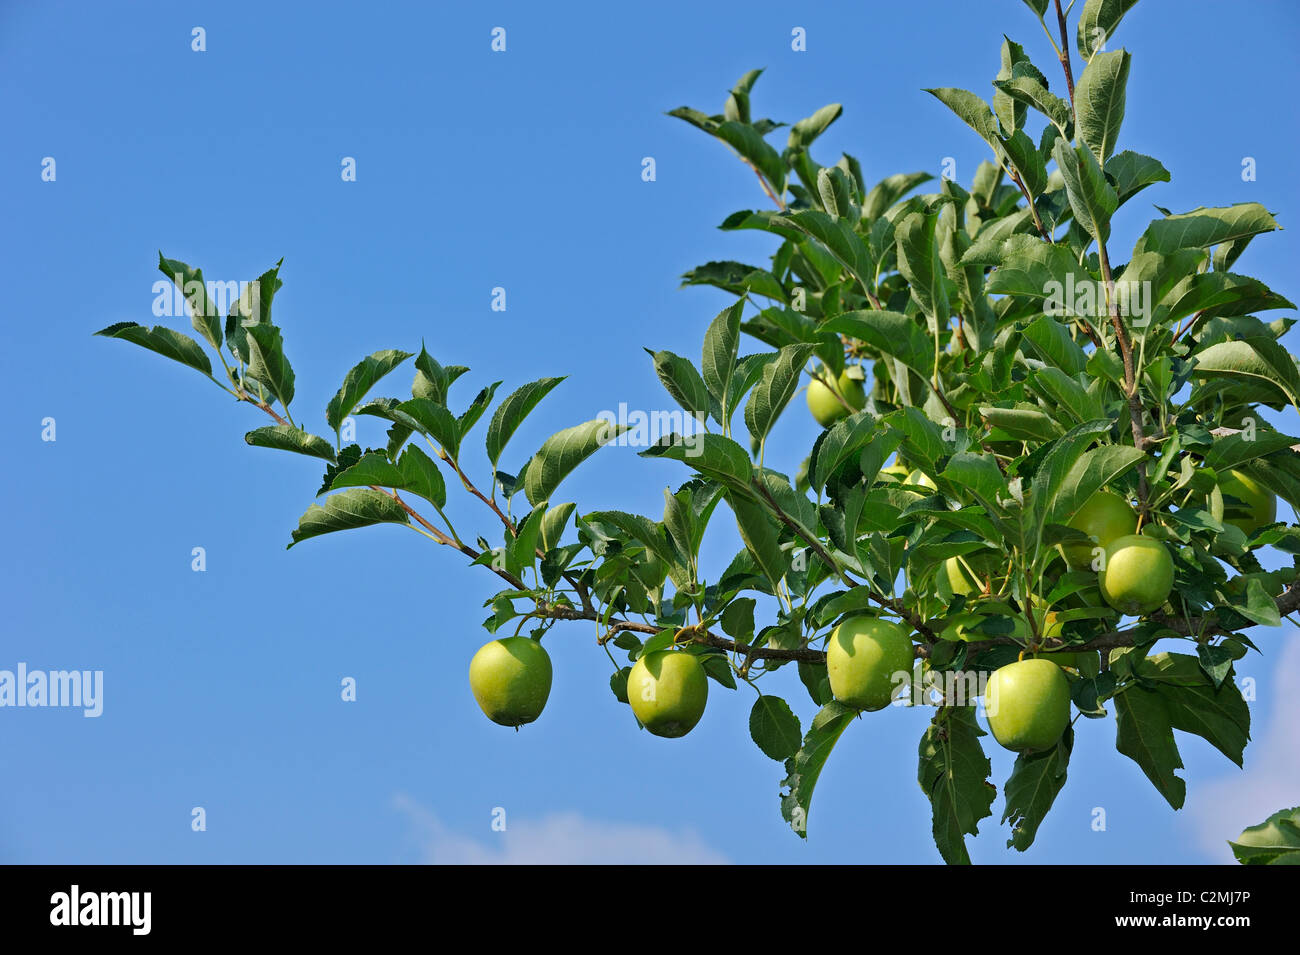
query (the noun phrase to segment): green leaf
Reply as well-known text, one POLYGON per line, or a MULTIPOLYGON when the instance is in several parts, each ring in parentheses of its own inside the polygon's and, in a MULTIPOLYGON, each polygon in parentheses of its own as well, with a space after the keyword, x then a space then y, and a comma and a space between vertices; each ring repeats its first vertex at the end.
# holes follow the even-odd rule
MULTIPOLYGON (((1013 234, 1003 241, 1000 266, 987 278, 986 291, 990 294, 1009 294, 1041 299, 1050 299, 1059 304, 1066 313, 1073 314, 1075 304, 1062 294, 1065 289, 1096 282, 1095 278, 1077 263, 1075 258, 1066 246, 1049 244, 1035 237, 1022 234, 1013 234)), ((1089 312, 1084 317, 1093 317, 1089 312)))
POLYGON ((1018 70, 1022 73, 1033 77, 1041 82, 1045 82, 1045 78, 1033 65, 1021 45, 1004 36, 1004 41, 1001 48, 1001 68, 993 82, 995 89, 992 99, 993 111, 1003 130, 1009 134, 1019 131, 1023 128, 1027 110, 1025 104, 1011 97, 998 86, 999 82, 1009 80, 1018 70))
POLYGON ((283 407, 288 408, 294 396, 295 380, 294 372, 283 351, 283 342, 281 330, 275 326, 267 324, 259 324, 246 327, 250 356, 247 372, 249 376, 264 384, 283 407))
POLYGON ((702 361, 702 377, 710 393, 719 404, 720 410, 718 423, 727 428, 731 409, 729 403, 731 381, 736 369, 740 331, 740 321, 745 301, 741 299, 734 304, 722 310, 711 323, 704 337, 702 361))
POLYGON ((1175 810, 1181 808, 1185 800, 1186 782, 1175 773, 1183 765, 1173 734, 1169 713, 1159 693, 1132 684, 1114 697, 1117 719, 1117 750, 1134 760, 1175 810))
POLYGON ((1094 153, 1086 147, 1073 148, 1064 140, 1057 140, 1053 155, 1064 180, 1066 191, 1075 220, 1098 242, 1105 242, 1109 236, 1110 220, 1119 204, 1115 189, 1107 181, 1094 153))
POLYGON ((1022 75, 995 81, 994 85, 998 90, 1016 100, 1032 107, 1044 115, 1065 135, 1071 124, 1071 109, 1068 102, 1050 92, 1040 80, 1030 75, 1022 75))
POLYGON ((710 433, 698 433, 685 438, 675 434, 661 440, 655 445, 639 454, 643 457, 664 457, 684 462, 706 477, 717 480, 731 487, 747 490, 752 473, 752 465, 748 454, 738 443, 724 436, 710 433))
POLYGON ((440 508, 446 504, 445 483, 434 462, 417 445, 411 445, 404 450, 398 464, 391 463, 385 453, 371 452, 364 455, 353 465, 339 472, 332 481, 330 489, 377 486, 412 491, 440 508))
POLYGON ((1065 523, 1098 490, 1108 485, 1145 458, 1145 454, 1133 447, 1118 445, 1105 445, 1083 452, 1074 462, 1056 490, 1048 496, 1048 520, 1058 523, 1065 523))
POLYGON ((530 504, 534 506, 548 499, 564 478, 602 446, 616 438, 628 429, 604 419, 595 419, 558 432, 547 439, 528 464, 524 485, 525 495, 530 504))
MULTIPOLYGON (((1258 280, 1226 271, 1220 270, 1185 275, 1161 298, 1152 320, 1157 327, 1166 327, 1193 313, 1201 312, 1208 316, 1220 315, 1233 316, 1273 309, 1295 309, 1294 304, 1271 290, 1258 280)), ((1124 278, 1129 278, 1126 268, 1124 278)))
POLYGON ((688 577, 683 557, 676 549, 663 525, 640 515, 611 510, 594 512, 583 517, 584 522, 599 521, 613 525, 630 538, 645 546, 647 550, 667 567, 675 583, 684 587, 688 577))
POLYGON ((249 445, 290 451, 321 458, 332 463, 336 458, 333 446, 325 439, 292 426, 277 424, 256 429, 247 433, 244 438, 249 445))
POLYGON ((896 312, 884 310, 855 310, 842 313, 821 326, 824 330, 858 339, 885 355, 895 358, 925 378, 930 376, 934 359, 934 341, 912 317, 896 312))
POLYGON ((150 328, 131 322, 122 322, 107 327, 94 334, 101 336, 129 341, 193 368, 210 377, 212 369, 209 358, 197 341, 188 336, 161 325, 150 328))
POLYGON ((1065 783, 1070 752, 1063 740, 1053 748, 1041 753, 1019 755, 1004 788, 1006 805, 1002 818, 1003 823, 1010 821, 1012 834, 1006 846, 1023 852, 1032 845, 1039 827, 1065 783))
POLYGON ((291 547, 306 539, 332 532, 383 523, 408 523, 407 514, 392 498, 380 492, 366 488, 353 488, 331 496, 326 501, 324 506, 313 504, 300 519, 298 528, 292 533, 291 547))
POLYGON ((631 671, 631 667, 623 667, 611 675, 610 682, 611 690, 618 701, 625 704, 628 703, 627 688, 628 679, 631 671))
POLYGON ((1114 152, 1125 111, 1126 87, 1129 69, 1130 55, 1126 50, 1096 53, 1086 67, 1075 88, 1075 99, 1078 136, 1092 151, 1100 164, 1104 164, 1114 152))
POLYGON ((563 535, 576 506, 574 502, 567 502, 550 506, 547 510, 540 529, 539 540, 542 549, 548 552, 560 546, 563 535))
POLYGON ((841 265, 845 267, 867 292, 874 287, 873 280, 875 265, 869 248, 847 219, 838 219, 817 210, 804 210, 784 214, 780 220, 818 241, 841 265))
POLYGON ((920 213, 911 213, 899 223, 896 230, 896 245, 899 270, 910 284, 912 296, 921 310, 939 327, 946 329, 951 312, 946 289, 946 280, 942 263, 935 244, 935 229, 939 217, 920 213))
POLYGON ((1034 319, 1022 332, 1023 339, 1030 344, 1038 357, 1070 376, 1075 377, 1087 370, 1088 356, 1072 338, 1067 327, 1049 316, 1044 316, 1034 319))
POLYGON ((486 440, 487 454, 495 471, 506 445, 526 417, 547 394, 565 378, 562 377, 547 377, 525 384, 513 392, 499 405, 489 423, 486 440))
POLYGON ((430 356, 422 345, 421 351, 415 360, 416 372, 412 384, 412 396, 416 398, 426 398, 437 404, 446 405, 449 386, 470 369, 463 366, 443 366, 430 356))
POLYGON ((774 594, 789 567, 785 552, 781 549, 779 539, 780 531, 775 519, 771 517, 766 509, 751 499, 734 494, 728 494, 728 501, 735 516, 739 531, 746 547, 770 583, 774 594))
POLYGON ((1300 400, 1300 373, 1292 356, 1276 343, 1257 338, 1218 342, 1196 353, 1195 376, 1210 378, 1224 378, 1261 384, 1277 391, 1286 402, 1295 406, 1300 400))
POLYGON ((734 690, 738 687, 732 673, 731 666, 726 656, 718 653, 709 653, 702 655, 702 664, 707 676, 727 688, 734 690))
POLYGON ((1046 366, 1034 372, 1029 379, 1032 388, 1044 398, 1048 407, 1057 407, 1069 414, 1080 423, 1100 418, 1105 414, 1102 400, 1060 369, 1052 366, 1046 366))
POLYGON ((856 223, 860 217, 860 206, 854 201, 852 178, 837 166, 823 168, 818 172, 817 189, 823 207, 829 215, 838 218, 845 218, 851 223, 856 223))
POLYGON ((384 350, 372 354, 361 361, 348 372, 337 394, 329 402, 326 412, 327 424, 337 432, 346 418, 375 383, 413 354, 396 350, 384 350))
POLYGON ((465 412, 460 415, 457 420, 457 431, 460 442, 468 434, 486 410, 502 382, 498 381, 480 390, 465 412))
POLYGON ((880 217, 903 196, 919 185, 933 179, 932 173, 919 171, 910 173, 894 174, 880 181, 868 192, 864 201, 862 216, 869 221, 880 217))
POLYGON ((732 414, 733 409, 739 406, 740 399, 754 387, 762 377, 767 366, 774 362, 778 356, 778 352, 769 352, 749 355, 740 358, 728 387, 728 395, 725 403, 728 417, 732 414))
POLYGON ((1006 496, 1006 482, 997 466, 995 459, 989 455, 966 452, 960 452, 951 456, 942 476, 955 485, 968 490, 989 507, 993 507, 999 499, 1006 496))
POLYGON ((417 494, 429 501, 440 509, 446 505, 446 492, 444 480, 435 462, 417 445, 410 445, 402 453, 398 466, 403 478, 402 488, 417 494))
POLYGON ((1207 248, 1227 242, 1243 239, 1280 228, 1275 219, 1261 204, 1251 202, 1225 207, 1200 207, 1187 213, 1172 215, 1151 222, 1135 246, 1135 253, 1146 251, 1166 253, 1189 248, 1207 248))
POLYGON ((527 516, 519 527, 515 539, 511 543, 507 538, 507 544, 512 558, 522 568, 532 567, 535 562, 537 547, 541 529, 548 509, 544 502, 533 509, 527 516))
POLYGON ((750 123, 750 95, 753 85, 762 73, 763 69, 754 69, 743 74, 730 92, 724 112, 727 118, 746 123, 750 123))
POLYGON ((1078 51, 1085 61, 1095 56, 1100 48, 1108 44, 1124 15, 1135 6, 1138 0, 1086 0, 1077 25, 1076 38, 1078 51))
POLYGON ((805 149, 833 123, 842 113, 842 104, 834 103, 822 107, 811 116, 796 122, 792 127, 789 135, 788 146, 790 150, 805 149))
POLYGON ((689 360, 666 350, 655 352, 646 349, 653 359, 656 374, 665 388, 678 404, 699 421, 706 419, 710 412, 709 392, 700 374, 689 360))
POLYGON ((1010 164, 1019 175, 1022 182, 1032 196, 1039 196, 1047 189, 1049 180, 1044 158, 1040 153, 1036 144, 1021 130, 1017 129, 1014 133, 1002 140, 1007 153, 1010 164))
POLYGON ((165 258, 160 251, 159 256, 159 270, 174 282, 181 291, 190 308, 192 327, 197 331, 215 348, 220 350, 223 340, 221 318, 215 305, 209 298, 201 269, 194 269, 182 261, 165 258))
POLYGON ((711 117, 697 110, 684 106, 668 111, 666 115, 681 119, 711 135, 716 135, 716 129, 723 117, 711 117))
POLYGON ((785 345, 778 352, 775 360, 764 366, 762 375, 745 407, 745 421, 752 438, 757 441, 765 440, 771 429, 797 389, 803 368, 813 350, 813 346, 807 344, 785 345))
POLYGON ((1244 751, 1249 739, 1250 714, 1248 706, 1235 683, 1229 680, 1217 688, 1209 685, 1187 686, 1161 685, 1156 689, 1163 699, 1173 728, 1204 738, 1239 767, 1243 766, 1244 751))
POLYGON ((1020 440, 1039 441, 1048 441, 1060 435, 1060 426, 1046 413, 1031 405, 1021 405, 1013 407, 983 406, 978 407, 980 415, 989 425, 1002 431, 1009 437, 1020 440))
POLYGON ((1300 806, 1272 813, 1264 822, 1245 829, 1237 839, 1229 842, 1236 859, 1243 864, 1300 864, 1300 806))
POLYGON ((997 122, 989 105, 976 94, 962 89, 952 88, 935 88, 923 90, 934 96, 950 108, 958 117, 975 131, 993 150, 1000 163, 1004 159, 1005 152, 999 136, 997 122))
MULTIPOLYGON (((437 443, 453 461, 458 459, 461 437, 456 420, 446 407, 428 398, 414 398, 396 406, 392 420, 408 424, 437 443)), ((372 402, 358 409, 358 413, 375 413, 369 410, 376 404, 372 402)))
POLYGON ((751 736, 760 749, 770 758, 781 761, 794 757, 801 747, 802 733, 800 722, 783 698, 762 694, 755 702, 750 714, 749 723, 751 736))
POLYGON ((834 746, 855 715, 855 711, 833 700, 824 706, 815 717, 799 751, 786 762, 787 777, 782 781, 781 807, 783 816, 800 838, 806 838, 808 817, 813 793, 820 774, 834 746))
POLYGON ((811 489, 820 494, 830 478, 844 462, 855 457, 863 447, 878 435, 879 429, 875 418, 867 412, 857 412, 835 422, 814 447, 808 466, 808 479, 811 489))
POLYGON ((987 781, 992 766, 983 752, 979 738, 985 735, 976 722, 973 707, 944 707, 936 716, 923 735, 919 748, 918 782, 932 804, 932 829, 936 846, 947 864, 971 864, 964 842, 964 835, 976 835, 979 821, 991 815, 996 788, 987 781))
POLYGON ((1110 156, 1104 165, 1105 172, 1113 181, 1119 204, 1123 203, 1147 186, 1159 182, 1170 182, 1170 173, 1157 159, 1128 150, 1110 156))
POLYGON ((743 296, 748 290, 746 281, 752 273, 764 271, 748 264, 729 260, 709 262, 683 273, 681 286, 696 285, 710 285, 743 296))
POLYGON ((774 148, 764 140, 758 130, 748 124, 732 121, 727 121, 717 125, 714 135, 726 142, 744 158, 750 161, 765 177, 776 194, 780 195, 785 191, 786 175, 787 171, 785 162, 774 148))

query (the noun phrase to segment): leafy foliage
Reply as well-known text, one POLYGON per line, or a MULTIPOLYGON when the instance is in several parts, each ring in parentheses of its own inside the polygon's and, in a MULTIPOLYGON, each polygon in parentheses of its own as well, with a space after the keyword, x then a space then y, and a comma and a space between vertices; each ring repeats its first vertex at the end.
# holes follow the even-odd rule
MULTIPOLYGON (((725 145, 756 175, 774 209, 736 211, 721 227, 770 235, 771 262, 709 261, 685 273, 684 285, 710 285, 737 298, 706 325, 699 365, 678 352, 648 349, 653 371, 690 423, 642 447, 641 455, 681 462, 683 483, 666 494, 662 517, 551 502, 566 477, 604 446, 632 437, 627 426, 597 419, 557 431, 530 458, 502 465, 512 436, 563 377, 520 384, 493 409, 498 381, 453 412, 452 387, 469 369, 440 363, 421 346, 409 395, 368 397, 412 352, 381 350, 353 365, 323 414, 335 445, 292 422, 295 376, 270 310, 280 265, 263 274, 220 325, 196 267, 161 257, 159 267, 183 289, 199 337, 221 360, 221 380, 201 342, 170 328, 118 323, 97 334, 129 341, 191 367, 275 421, 246 434, 248 444, 324 459, 323 500, 304 513, 291 542, 382 522, 408 528, 494 572, 506 586, 487 601, 490 633, 513 621, 539 639, 559 622, 597 623, 616 704, 627 704, 629 664, 658 649, 697 655, 709 679, 730 691, 766 679, 749 715, 749 733, 760 751, 784 764, 780 812, 805 837, 813 792, 836 743, 861 714, 833 698, 825 648, 834 626, 850 616, 882 616, 909 629, 918 665, 897 704, 935 707, 919 746, 918 781, 931 805, 935 845, 946 862, 969 863, 967 844, 998 798, 975 705, 987 676, 1026 653, 1050 649, 1076 655, 1065 672, 1082 734, 1114 709, 1117 752, 1131 759, 1176 810, 1187 797, 1176 733, 1198 735, 1240 766, 1250 733, 1250 710, 1236 683, 1235 663, 1255 646, 1242 631, 1300 609, 1300 529, 1242 517, 1243 476, 1294 507, 1300 503, 1300 441, 1263 420, 1259 407, 1300 411, 1300 367, 1279 340, 1294 321, 1256 315, 1295 306, 1257 280, 1232 271, 1252 239, 1280 226, 1258 203, 1164 212, 1148 224, 1126 259, 1112 243, 1112 219, 1140 191, 1171 179, 1160 160, 1121 148, 1131 55, 1112 39, 1136 0, 1085 0, 1077 20, 1078 84, 1056 86, 1016 41, 1006 39, 989 101, 967 89, 929 89, 991 152, 966 185, 914 171, 869 183, 851 154, 822 166, 811 153, 844 108, 833 103, 790 125, 783 149, 768 140, 783 123, 752 117, 757 69, 739 79, 717 115, 682 106, 670 113, 725 145), (1157 610, 1127 619, 1103 599, 1097 569, 1066 560, 1069 550, 1092 543, 1074 520, 1103 489, 1131 504, 1143 535, 1161 543, 1174 567, 1174 586, 1157 610), (787 423, 802 385, 846 374, 867 386, 863 408, 849 406, 784 473, 767 456, 769 436, 787 423), (745 546, 722 570, 704 567, 699 554, 722 501, 745 546), (449 488, 460 487, 484 505, 496 539, 456 529, 444 511, 449 488), (352 415, 387 429, 377 447, 342 446, 342 424, 352 415), (485 488, 476 485, 465 439, 488 411, 485 488), (769 690, 776 681, 807 695, 815 712, 805 733, 797 708, 769 690), (1291 556, 1292 567, 1265 572, 1260 549, 1291 556)), ((1065 783, 1076 729, 1068 728, 1053 747, 1020 753, 1003 791, 1010 846, 1026 851, 1065 783)), ((1232 848, 1244 862, 1293 861, 1300 837, 1295 809, 1246 831, 1232 848)), ((1024 0, 1046 28, 1047 0, 1024 0)), ((1072 53, 1053 48, 1068 70, 1072 53)))

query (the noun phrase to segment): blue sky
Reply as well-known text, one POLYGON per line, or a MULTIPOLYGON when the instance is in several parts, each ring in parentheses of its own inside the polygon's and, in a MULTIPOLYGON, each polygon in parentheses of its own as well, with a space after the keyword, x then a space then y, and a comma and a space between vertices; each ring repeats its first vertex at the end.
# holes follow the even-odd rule
MULTIPOLYGON (((1004 31, 1057 83, 1050 47, 1022 2, 918 0, 904 4, 494 4, 0 3, 0 217, 8 303, 0 365, 7 388, 3 598, 0 668, 104 670, 104 715, 86 720, 77 710, 0 709, 0 860, 11 862, 361 862, 687 859, 793 863, 937 861, 914 755, 927 713, 889 709, 851 727, 821 778, 804 844, 781 822, 776 795, 783 771, 748 740, 749 693, 714 689, 703 724, 678 742, 642 734, 608 690, 609 665, 587 626, 558 627, 547 640, 557 673, 545 717, 517 734, 485 721, 465 682, 495 578, 400 528, 365 529, 283 548, 321 479, 311 459, 246 447, 242 435, 265 422, 177 364, 90 333, 118 320, 150 323, 157 251, 204 268, 207 278, 248 279, 285 257, 275 311, 297 373, 299 421, 322 432, 324 406, 353 362, 379 348, 428 349, 440 360, 473 368, 452 402, 499 378, 504 391, 543 375, 570 375, 511 442, 504 464, 516 466, 552 432, 608 409, 668 407, 642 345, 697 356, 704 326, 728 298, 712 289, 677 289, 680 273, 713 258, 760 261, 774 249, 769 236, 717 232, 728 213, 766 204, 754 178, 722 146, 662 113, 683 103, 714 113, 741 72, 762 65, 754 112, 792 122, 835 100, 846 110, 814 150, 823 163, 851 151, 872 180, 953 160, 966 184, 986 148, 921 87, 958 85, 988 96, 1004 31), (340 701, 340 679, 356 678, 358 701, 340 701), (489 50, 494 26, 507 29, 507 52, 489 50), (794 26, 807 29, 807 52, 789 49, 794 26), (190 50, 192 27, 206 29, 207 52, 190 50), (340 179, 344 156, 357 159, 357 182, 340 179), (189 569, 194 546, 206 548, 207 571, 189 569), (507 289, 507 311, 489 309, 495 286, 507 289), (656 158, 657 181, 641 181, 644 156, 656 158), (207 831, 191 831, 192 808, 206 810, 207 831), (494 808, 507 810, 506 833, 490 829, 494 808), (57 180, 41 181, 43 158, 56 159, 57 180), (40 440, 45 417, 56 419, 57 441, 40 440)), ((1123 22, 1117 42, 1134 52, 1122 146, 1161 158, 1174 180, 1151 188, 1117 220, 1112 249, 1127 248, 1158 203, 1177 210, 1255 200, 1272 210, 1287 230, 1257 240, 1237 265, 1295 299, 1297 198, 1290 174, 1299 145, 1288 89, 1300 11, 1293 3, 1144 2, 1123 22), (1257 160, 1257 181, 1240 178, 1245 156, 1257 160)), ((1066 789, 1027 856, 1010 852, 992 818, 971 845, 976 862, 1195 862, 1223 860, 1222 841, 1300 795, 1292 704, 1276 675, 1300 665, 1300 638, 1289 628, 1255 635, 1265 654, 1240 666, 1256 683, 1256 739, 1242 774, 1200 740, 1184 739, 1188 808, 1175 815, 1131 762, 1114 752, 1112 720, 1082 726, 1066 789), (1106 831, 1092 830, 1095 807, 1106 810, 1106 831)), ((560 499, 657 515, 685 469, 607 448, 561 487, 560 499)), ((816 433, 798 412, 780 422, 767 458, 792 474, 816 433)), ((788 669, 764 682, 810 720, 814 708, 788 669)), ((715 572, 737 546, 725 527, 707 551, 715 572)), ((460 504, 457 522, 496 535, 482 515, 460 504)), ((987 740, 999 789, 1012 759, 987 740)))

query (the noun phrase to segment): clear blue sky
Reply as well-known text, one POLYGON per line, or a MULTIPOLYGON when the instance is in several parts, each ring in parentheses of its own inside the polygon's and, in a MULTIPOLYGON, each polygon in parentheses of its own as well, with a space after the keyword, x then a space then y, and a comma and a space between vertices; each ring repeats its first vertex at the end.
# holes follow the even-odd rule
MULTIPOLYGON (((516 465, 551 432, 616 407, 668 407, 642 345, 697 356, 703 329, 727 296, 676 285, 682 271, 716 257, 762 261, 771 237, 716 231, 729 212, 765 205, 754 178, 720 145, 663 112, 684 103, 714 113, 741 72, 762 65, 754 113, 792 122, 835 100, 846 110, 814 151, 826 163, 844 149, 859 157, 869 180, 954 159, 966 184, 986 148, 921 87, 952 85, 989 95, 1003 32, 1023 43, 1056 86, 1058 73, 1040 28, 1019 0, 840 4, 349 4, 8 2, 0 4, 0 249, 7 299, 0 363, 6 387, 1 667, 103 669, 104 715, 92 720, 73 710, 0 709, 0 862, 384 862, 428 859, 671 858, 793 863, 938 861, 915 768, 925 712, 887 710, 851 727, 821 778, 805 845, 781 822, 776 797, 782 769, 751 744, 745 723, 753 694, 714 689, 703 724, 679 742, 642 734, 608 690, 608 662, 587 626, 558 627, 548 639, 557 672, 545 717, 517 734, 481 718, 465 682, 494 578, 405 530, 386 526, 283 547, 321 480, 313 460, 245 446, 244 432, 265 422, 177 364, 90 333, 116 321, 149 322, 157 251, 203 267, 208 278, 248 279, 285 257, 275 312, 297 372, 300 420, 316 431, 346 369, 367 352, 426 344, 437 359, 474 369, 452 396, 463 403, 484 383, 569 374, 510 445, 505 464, 516 465), (357 679, 358 702, 340 702, 339 681, 357 679), (507 28, 507 53, 489 51, 494 26, 507 28), (342 157, 356 157, 358 182, 340 181, 342 157), (492 287, 507 288, 508 311, 489 310, 492 287), (207 572, 190 571, 192 547, 207 548, 207 572), (790 51, 793 26, 807 29, 807 52, 790 51), (207 52, 190 51, 192 27, 206 28, 207 52), (507 809, 507 833, 490 830, 492 808, 507 809), (641 181, 643 156, 656 157, 658 181, 641 181), (207 810, 207 832, 190 831, 194 806, 207 810), (43 418, 57 419, 57 442, 40 440, 43 418), (41 181, 42 158, 57 160, 57 181, 41 181)), ((1117 223, 1112 248, 1126 248, 1158 203, 1176 210, 1254 200, 1273 210, 1287 231, 1258 239, 1237 265, 1295 300, 1300 217, 1292 170, 1300 148, 1290 91, 1300 9, 1294 3, 1146 0, 1124 21, 1117 42, 1134 53, 1121 146, 1161 158, 1174 180, 1149 189, 1117 223), (1257 159, 1258 181, 1241 181, 1242 157, 1257 159)), ((1242 665, 1257 682, 1256 735, 1244 776, 1200 740, 1183 740, 1189 807, 1175 815, 1113 743, 1113 721, 1082 725, 1066 791, 1026 857, 1005 850, 1006 831, 987 819, 971 851, 977 862, 1198 862, 1223 858, 1213 846, 1300 794, 1278 666, 1300 663, 1292 628, 1255 635, 1266 654, 1242 665), (1107 831, 1091 830, 1094 806, 1107 810, 1107 831)), ((660 514, 663 488, 686 478, 682 467, 607 448, 561 488, 560 500, 660 514)), ((815 431, 799 412, 781 422, 768 457, 793 474, 815 431)), ((769 679, 807 722, 814 709, 788 669, 769 679)), ((729 531, 709 545, 714 572, 736 546, 729 531)), ((999 789, 1012 760, 987 740, 999 789)), ((490 522, 460 505, 459 522, 495 534, 490 522)))

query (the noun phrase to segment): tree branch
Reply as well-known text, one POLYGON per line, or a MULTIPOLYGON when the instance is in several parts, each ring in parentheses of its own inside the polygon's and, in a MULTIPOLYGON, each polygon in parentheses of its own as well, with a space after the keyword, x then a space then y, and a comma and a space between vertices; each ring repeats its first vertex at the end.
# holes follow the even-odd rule
MULTIPOLYGON (((1142 421, 1144 412, 1140 398, 1131 342, 1114 298, 1112 273, 1105 242, 1098 236, 1098 252, 1110 319, 1115 330, 1124 368, 1126 401, 1129 409, 1131 428, 1135 448, 1144 452, 1147 444, 1142 421)), ((1140 513, 1144 518, 1149 516, 1148 499, 1147 463, 1144 457, 1137 465, 1139 506, 1140 513)))
POLYGON ((1072 121, 1075 117, 1075 91, 1070 56, 1066 17, 1059 0, 1054 0, 1059 27, 1061 43, 1058 53, 1059 59, 1064 72, 1071 107, 1072 121))
POLYGON ((781 198, 777 196, 764 175, 752 161, 742 155, 741 160, 753 170, 760 182, 764 191, 767 195, 782 212, 786 211, 787 206, 781 198))

